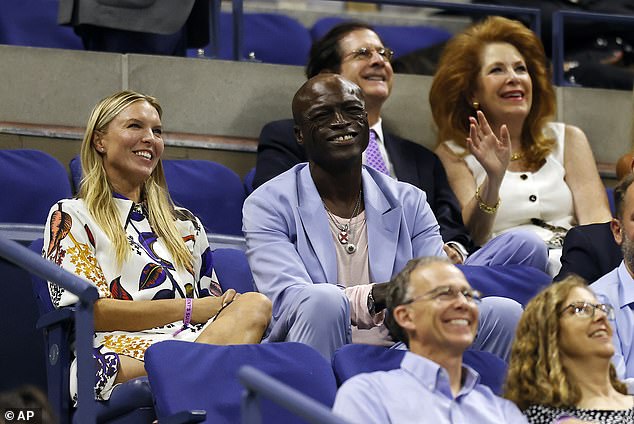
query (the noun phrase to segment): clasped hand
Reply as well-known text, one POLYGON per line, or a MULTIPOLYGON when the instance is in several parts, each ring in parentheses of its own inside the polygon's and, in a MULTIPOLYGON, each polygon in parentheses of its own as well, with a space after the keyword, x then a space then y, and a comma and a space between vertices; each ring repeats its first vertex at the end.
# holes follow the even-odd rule
POLYGON ((218 313, 220 310, 230 304, 241 295, 233 289, 229 289, 222 294, 223 295, 218 297, 210 296, 195 299, 192 309, 192 323, 205 323, 218 313))

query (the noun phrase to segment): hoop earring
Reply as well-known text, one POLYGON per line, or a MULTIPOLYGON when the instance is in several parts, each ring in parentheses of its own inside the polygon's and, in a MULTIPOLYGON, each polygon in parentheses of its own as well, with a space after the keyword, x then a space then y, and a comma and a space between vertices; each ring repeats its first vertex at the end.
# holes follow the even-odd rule
POLYGON ((472 104, 472 106, 476 111, 480 109, 480 105, 478 101, 473 101, 472 104))

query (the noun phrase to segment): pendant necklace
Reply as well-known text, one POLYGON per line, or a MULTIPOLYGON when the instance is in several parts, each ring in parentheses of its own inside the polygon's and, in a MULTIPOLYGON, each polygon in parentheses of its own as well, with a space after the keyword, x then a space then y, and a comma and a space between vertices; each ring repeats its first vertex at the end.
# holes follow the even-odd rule
POLYGON ((357 250, 357 246, 353 242, 353 233, 351 225, 352 220, 358 213, 360 209, 362 190, 360 190, 353 212, 347 223, 342 224, 338 222, 334 215, 331 212, 323 201, 325 209, 331 221, 339 231, 337 235, 337 238, 340 244, 344 246, 345 251, 349 254, 353 254, 357 250))

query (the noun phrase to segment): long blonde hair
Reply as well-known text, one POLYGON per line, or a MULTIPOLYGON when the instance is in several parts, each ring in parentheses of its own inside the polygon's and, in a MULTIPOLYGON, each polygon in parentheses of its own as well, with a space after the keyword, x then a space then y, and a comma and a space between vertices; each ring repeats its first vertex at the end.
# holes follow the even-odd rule
MULTIPOLYGON (((574 407, 580 401, 581 393, 576 383, 571 378, 562 363, 559 346, 560 320, 559 311, 564 308, 563 304, 573 289, 578 288, 588 289, 583 279, 577 276, 570 276, 558 283, 554 283, 541 292, 528 303, 517 326, 515 340, 513 344, 505 391, 505 397, 517 404, 520 409, 524 410, 532 405, 544 405, 554 407, 574 407)), ((617 379, 614 366, 610 364, 609 369, 611 385, 620 393, 627 394, 626 386, 617 379)))
POLYGON ((538 37, 520 22, 501 17, 494 16, 474 25, 451 39, 444 49, 430 90, 429 97, 433 118, 438 130, 438 144, 450 139, 466 148, 465 138, 469 135, 469 116, 476 116, 470 99, 476 88, 478 74, 481 68, 481 53, 487 44, 502 42, 512 44, 524 58, 533 83, 532 106, 521 131, 522 147, 526 155, 525 159, 530 164, 539 165, 554 148, 555 140, 552 134, 545 135, 543 130, 547 122, 554 117, 556 109, 556 97, 551 82, 551 75, 542 44, 538 37))
MULTIPOLYGON (((128 241, 113 198, 113 188, 108 181, 103 162, 103 158, 92 143, 96 132, 105 133, 110 122, 122 111, 135 102, 144 101, 150 104, 162 117, 162 108, 154 97, 128 90, 118 92, 101 100, 93 109, 88 121, 81 147, 82 178, 78 197, 84 200, 88 210, 96 222, 103 230, 113 244, 119 266, 126 260, 130 252, 128 241)), ((158 163, 142 189, 147 204, 150 226, 164 242, 174 261, 174 265, 179 268, 192 269, 193 259, 175 225, 174 206, 168 192, 161 159, 158 163)))

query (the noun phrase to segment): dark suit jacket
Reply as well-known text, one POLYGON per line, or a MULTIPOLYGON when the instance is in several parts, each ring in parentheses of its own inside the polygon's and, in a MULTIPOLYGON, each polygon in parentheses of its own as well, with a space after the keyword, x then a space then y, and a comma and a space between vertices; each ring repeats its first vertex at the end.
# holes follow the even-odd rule
POLYGON ((573 273, 583 277, 588 283, 592 283, 618 266, 623 258, 621 250, 615 241, 608 222, 604 223, 583 225, 574 227, 569 230, 564 240, 561 261, 562 267, 559 273, 553 280, 558 281, 562 279, 567 275, 573 273))
MULTIPOLYGON (((449 185, 445 170, 437 156, 432 152, 423 146, 388 133, 384 130, 385 146, 399 181, 407 182, 418 187, 426 192, 428 202, 438 221, 443 240, 460 242, 470 253, 476 249, 463 223, 459 204, 449 185)), ((266 124, 260 133, 256 169, 253 184, 254 189, 299 163, 307 161, 303 147, 297 143, 293 130, 294 123, 291 119, 276 121, 266 124)))

